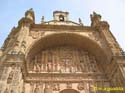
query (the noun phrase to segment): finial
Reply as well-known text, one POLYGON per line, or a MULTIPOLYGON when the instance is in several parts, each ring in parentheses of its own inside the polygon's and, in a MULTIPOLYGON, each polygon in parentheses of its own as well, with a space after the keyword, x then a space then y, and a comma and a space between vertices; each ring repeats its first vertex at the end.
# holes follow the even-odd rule
POLYGON ((97 25, 101 20, 101 15, 96 13, 97 12, 93 11, 93 14, 90 15, 91 21, 91 26, 96 27, 94 26, 98 26, 97 25))
POLYGON ((83 25, 81 18, 79 18, 79 24, 82 25, 83 25))
POLYGON ((41 23, 44 23, 44 16, 42 16, 41 21, 41 23))
POLYGON ((97 15, 98 14, 94 11, 93 10, 93 15, 97 15))
POLYGON ((33 11, 33 8, 28 9, 31 11, 33 11))
POLYGON ((11 30, 12 31, 14 31, 16 29, 15 25, 11 30))

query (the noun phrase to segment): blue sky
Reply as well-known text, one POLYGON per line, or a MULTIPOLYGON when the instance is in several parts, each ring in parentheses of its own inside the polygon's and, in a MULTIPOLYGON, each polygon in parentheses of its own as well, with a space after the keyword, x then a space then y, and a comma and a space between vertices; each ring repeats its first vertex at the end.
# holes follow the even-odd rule
POLYGON ((102 15, 102 20, 107 20, 110 25, 110 29, 113 34, 116 38, 116 39, 122 48, 125 50, 125 41, 124 43, 125 37, 125 0, 1 0, 0 5, 0 44, 1 47, 5 39, 11 30, 13 26, 17 26, 18 22, 18 20, 22 18, 24 15, 25 11, 31 8, 35 11, 35 15, 36 23, 40 23, 42 15, 43 16, 44 16, 46 21, 51 20, 53 16, 52 15, 53 11, 56 10, 68 11, 70 14, 69 16, 70 20, 77 22, 78 22, 78 18, 81 18, 85 26, 86 25, 90 25, 90 14, 94 11, 102 15))

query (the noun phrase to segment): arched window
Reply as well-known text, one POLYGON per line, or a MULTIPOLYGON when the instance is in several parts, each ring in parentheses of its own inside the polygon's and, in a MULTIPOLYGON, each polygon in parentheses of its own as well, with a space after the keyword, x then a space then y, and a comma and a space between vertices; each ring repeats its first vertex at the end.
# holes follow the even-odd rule
POLYGON ((64 21, 64 16, 62 15, 59 16, 59 21, 64 21))

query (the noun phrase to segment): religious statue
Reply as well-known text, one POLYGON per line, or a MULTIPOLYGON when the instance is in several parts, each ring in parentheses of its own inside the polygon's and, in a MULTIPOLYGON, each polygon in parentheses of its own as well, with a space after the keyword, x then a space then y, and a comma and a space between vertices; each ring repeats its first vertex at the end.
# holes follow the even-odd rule
POLYGON ((37 83, 36 85, 36 89, 35 87, 34 93, 40 93, 39 85, 37 83))
POLYGON ((100 15, 95 12, 92 12, 94 13, 90 15, 91 21, 91 26, 96 26, 101 20, 101 15, 100 15))
POLYGON ((10 84, 12 80, 14 72, 12 70, 9 74, 9 76, 7 80, 7 83, 10 84))
POLYGON ((49 84, 45 84, 44 93, 52 93, 52 89, 50 85, 49 84))

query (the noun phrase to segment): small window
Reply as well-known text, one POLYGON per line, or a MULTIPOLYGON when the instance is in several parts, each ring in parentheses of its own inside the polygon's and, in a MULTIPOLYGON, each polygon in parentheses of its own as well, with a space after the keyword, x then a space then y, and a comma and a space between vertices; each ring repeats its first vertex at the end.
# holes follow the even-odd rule
POLYGON ((64 16, 62 15, 59 16, 59 21, 64 21, 64 16))

